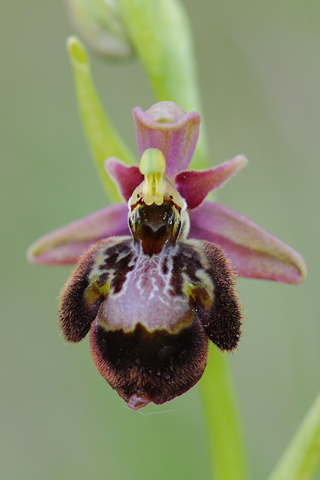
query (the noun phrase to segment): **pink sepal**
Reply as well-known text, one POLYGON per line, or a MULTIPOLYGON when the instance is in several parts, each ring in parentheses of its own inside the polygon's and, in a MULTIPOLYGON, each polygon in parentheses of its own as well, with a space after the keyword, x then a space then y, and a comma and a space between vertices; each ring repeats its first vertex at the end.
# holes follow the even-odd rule
POLYGON ((94 243, 102 239, 112 236, 116 236, 129 235, 128 220, 128 208, 126 204, 117 204, 101 210, 81 219, 60 228, 42 237, 31 245, 27 253, 27 257, 29 261, 36 264, 53 265, 75 264, 83 253, 94 243))
POLYGON ((302 257, 293 249, 244 216, 220 204, 206 201, 198 208, 190 212, 191 227, 189 237, 206 240, 219 245, 227 254, 237 271, 239 276, 272 280, 293 284, 301 284, 306 276, 306 266, 302 257))

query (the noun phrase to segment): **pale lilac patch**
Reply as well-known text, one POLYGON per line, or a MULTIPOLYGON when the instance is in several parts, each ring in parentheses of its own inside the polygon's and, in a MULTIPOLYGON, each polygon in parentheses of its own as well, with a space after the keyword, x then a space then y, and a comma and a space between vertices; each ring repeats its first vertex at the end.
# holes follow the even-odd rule
POLYGON ((242 215, 220 204, 208 202, 204 202, 199 208, 190 212, 191 227, 190 232, 190 238, 196 238, 209 241, 218 245, 225 251, 240 276, 273 280, 293 284, 302 283, 306 275, 306 267, 303 258, 294 250, 242 215))
MULTIPOLYGON (((134 268, 127 272, 125 280, 119 292, 108 297, 101 307, 97 319, 99 324, 113 330, 122 329, 126 331, 133 331, 139 323, 143 325, 149 332, 164 329, 173 332, 180 327, 183 322, 190 320, 189 316, 190 310, 189 305, 184 296, 173 295, 171 283, 172 273, 171 259, 165 251, 151 257, 137 251, 132 241, 133 251, 135 255, 128 265, 134 268), (168 262, 168 272, 163 273, 162 262, 168 262)), ((99 273, 104 273, 102 268, 99 273)))
POLYGON ((181 172, 176 176, 175 185, 182 197, 186 200, 189 210, 197 207, 202 203, 209 192, 221 186, 247 165, 247 161, 246 157, 242 155, 239 155, 234 158, 212 169, 203 171, 187 171, 181 172))
POLYGON ((197 112, 187 113, 181 108, 171 102, 158 102, 145 112, 139 107, 134 108, 133 115, 136 126, 137 139, 140 155, 148 148, 157 148, 162 151, 166 159, 167 165, 166 175, 171 181, 181 170, 186 170, 190 162, 195 149, 199 134, 200 116, 197 112))
POLYGON ((143 181, 144 177, 137 166, 129 166, 120 161, 116 157, 112 157, 107 159, 104 165, 106 170, 112 178, 117 185, 121 194, 126 202, 128 201, 136 187, 143 181))
POLYGON ((72 264, 76 263, 81 255, 93 244, 99 240, 113 236, 118 236, 129 235, 128 220, 128 209, 126 204, 117 204, 101 210, 81 219, 60 228, 42 237, 30 246, 27 255, 28 260, 37 264, 55 265, 72 264))

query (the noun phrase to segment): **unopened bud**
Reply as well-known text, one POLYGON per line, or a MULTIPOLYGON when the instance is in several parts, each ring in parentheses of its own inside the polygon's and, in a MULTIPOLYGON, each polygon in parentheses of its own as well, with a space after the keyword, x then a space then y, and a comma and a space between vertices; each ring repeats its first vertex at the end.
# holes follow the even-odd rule
POLYGON ((79 35, 83 40, 93 51, 99 55, 110 58, 125 58, 132 55, 133 50, 128 37, 116 0, 68 0, 68 4, 72 20, 78 31, 79 35))

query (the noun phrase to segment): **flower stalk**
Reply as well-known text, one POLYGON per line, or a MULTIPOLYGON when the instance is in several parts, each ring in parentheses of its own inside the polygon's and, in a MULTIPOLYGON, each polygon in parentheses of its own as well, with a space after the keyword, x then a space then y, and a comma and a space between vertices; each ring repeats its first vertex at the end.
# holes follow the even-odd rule
POLYGON ((243 437, 239 413, 236 400, 229 360, 226 354, 221 353, 216 347, 212 346, 209 352, 209 361, 206 370, 200 383, 200 388, 203 404, 209 442, 209 448, 212 476, 212 480, 247 480, 246 464, 243 437))

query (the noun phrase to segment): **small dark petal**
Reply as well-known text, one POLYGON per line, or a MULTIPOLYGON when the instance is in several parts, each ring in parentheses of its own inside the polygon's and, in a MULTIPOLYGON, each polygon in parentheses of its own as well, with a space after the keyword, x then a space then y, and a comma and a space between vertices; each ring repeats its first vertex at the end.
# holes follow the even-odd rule
POLYGON ((230 262, 226 258, 221 249, 217 246, 208 242, 201 242, 203 245, 203 251, 209 262, 209 267, 207 271, 214 283, 214 300, 211 309, 204 309, 200 302, 198 305, 200 312, 200 318, 207 334, 211 341, 217 345, 222 350, 233 350, 238 344, 241 334, 241 319, 242 317, 241 308, 234 285, 235 274, 230 262))
POLYGON ((151 333, 139 324, 133 332, 125 333, 121 330, 113 331, 108 331, 95 323, 91 326, 90 339, 92 358, 99 372, 126 402, 130 408, 138 409, 150 402, 157 404, 162 404, 184 393, 199 381, 205 369, 207 357, 208 339, 200 322, 196 320, 192 326, 181 330, 178 334, 171 334, 166 331, 157 330, 151 333))
POLYGON ((105 163, 105 168, 111 176, 117 185, 125 201, 128 202, 134 191, 139 184, 143 181, 144 177, 140 172, 138 166, 127 165, 113 157, 110 157, 105 163))
POLYGON ((79 262, 62 291, 60 296, 59 317, 61 327, 63 334, 67 341, 74 342, 79 342, 86 336, 90 329, 91 325, 95 318, 103 298, 97 293, 97 298, 89 302, 85 298, 85 291, 89 284, 88 275, 91 269, 98 251, 112 241, 112 238, 95 243, 82 257, 79 262))

